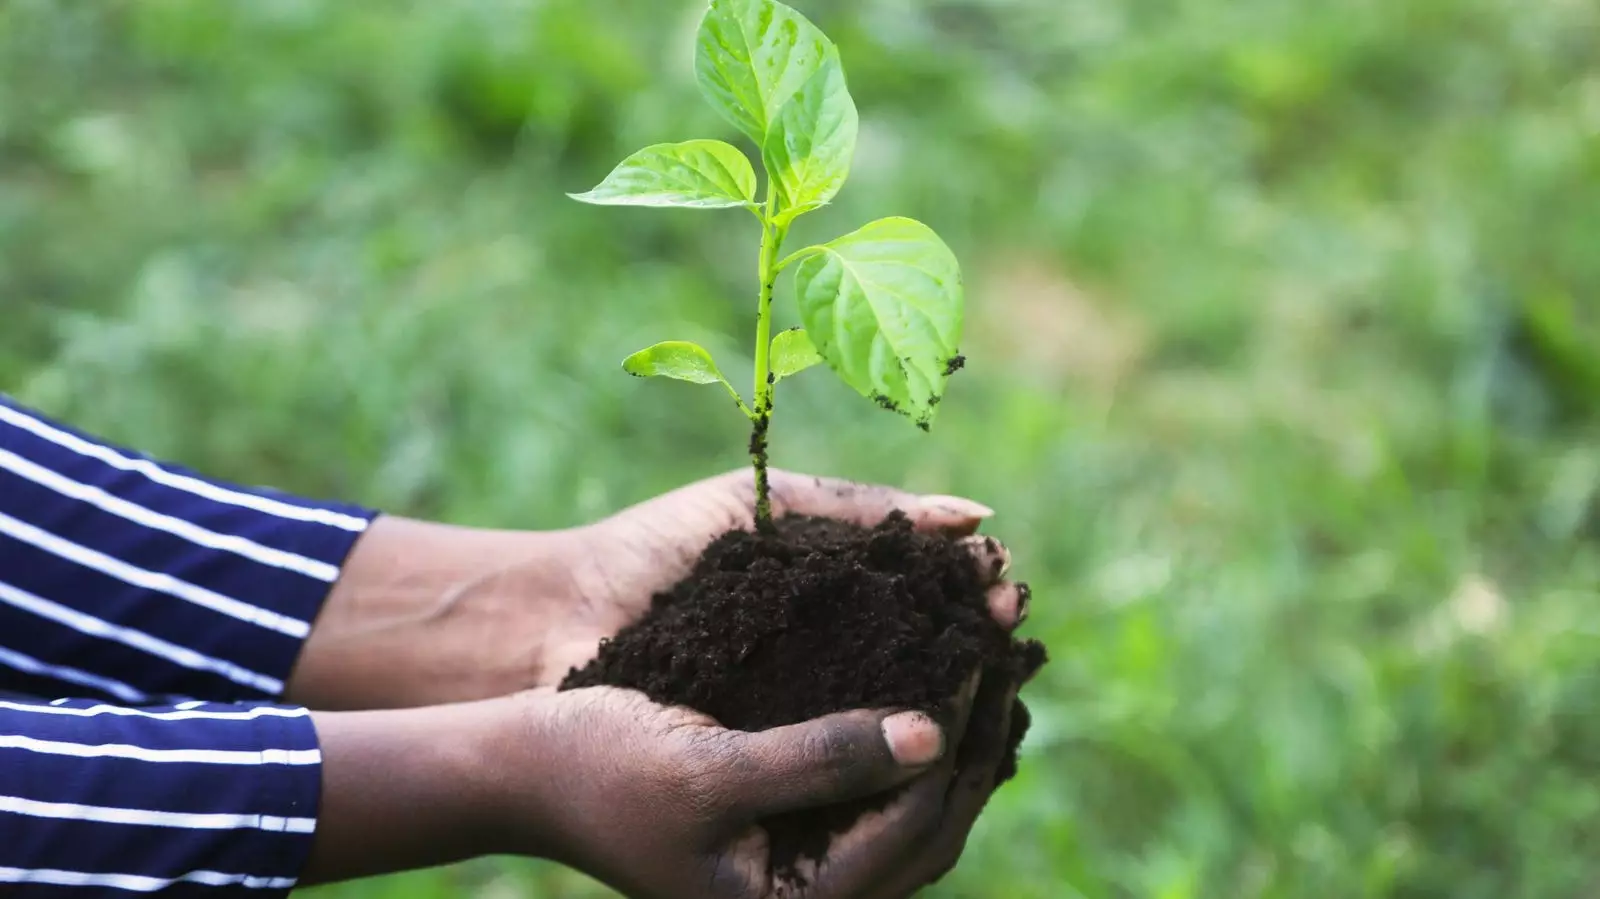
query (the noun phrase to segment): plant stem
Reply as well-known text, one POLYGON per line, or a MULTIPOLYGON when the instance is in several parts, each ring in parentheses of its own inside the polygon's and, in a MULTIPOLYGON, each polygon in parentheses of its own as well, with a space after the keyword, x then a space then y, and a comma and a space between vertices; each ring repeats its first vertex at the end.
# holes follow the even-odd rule
POLYGON ((777 259, 787 229, 772 222, 773 194, 769 188, 763 220, 761 245, 758 266, 759 285, 754 378, 752 432, 749 449, 755 476, 756 502, 755 517, 758 530, 769 531, 773 528, 768 476, 767 435, 773 408, 774 381, 769 364, 771 333, 771 305, 775 279, 778 269, 777 259))

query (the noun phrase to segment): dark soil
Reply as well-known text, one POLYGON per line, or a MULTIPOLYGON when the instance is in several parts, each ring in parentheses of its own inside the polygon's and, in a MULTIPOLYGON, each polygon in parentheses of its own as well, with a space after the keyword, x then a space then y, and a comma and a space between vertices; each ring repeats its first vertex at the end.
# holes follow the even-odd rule
MULTIPOLYGON (((606 684, 640 690, 658 702, 692 707, 737 730, 758 731, 853 708, 891 707, 919 709, 940 716, 974 670, 983 667, 984 681, 957 763, 1007 740, 999 783, 1012 776, 1029 717, 1020 700, 1015 704, 1009 734, 999 734, 1005 684, 1021 684, 1046 661, 1043 645, 1013 639, 989 615, 980 576, 967 551, 948 538, 915 533, 907 519, 898 513, 871 530, 827 519, 788 517, 777 522, 775 533, 729 532, 709 546, 688 578, 655 598, 650 614, 602 645, 595 661, 567 675, 562 690, 606 684)), ((848 828, 862 812, 884 806, 892 794, 768 820, 774 871, 795 880, 798 859, 823 857, 832 835, 848 828)))

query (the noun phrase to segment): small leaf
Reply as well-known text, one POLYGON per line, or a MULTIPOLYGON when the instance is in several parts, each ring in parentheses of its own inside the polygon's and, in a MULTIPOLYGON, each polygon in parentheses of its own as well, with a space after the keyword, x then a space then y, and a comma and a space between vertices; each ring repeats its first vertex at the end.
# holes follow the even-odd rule
POLYGON ((719 113, 761 146, 780 110, 819 71, 832 49, 832 43, 800 13, 774 0, 713 0, 699 27, 696 56, 696 73, 702 93, 719 113))
POLYGON ((781 109, 763 144, 763 160, 774 184, 780 221, 789 219, 829 202, 838 192, 848 177, 859 129, 859 115, 848 90, 842 65, 836 51, 831 51, 821 67, 781 109))
POLYGON ((927 426, 932 420, 949 374, 958 367, 958 347, 962 333, 964 294, 958 262, 948 247, 929 227, 908 218, 885 218, 820 247, 799 262, 796 277, 800 316, 820 355, 854 390, 927 426))
POLYGON ((667 341, 656 344, 631 355, 624 360, 623 367, 628 373, 640 377, 658 376, 703 384, 726 381, 707 350, 695 343, 684 341, 667 341))
POLYGON ((692 140, 687 142, 657 144, 634 153, 617 166, 597 187, 583 194, 571 194, 573 199, 597 205, 626 205, 660 207, 723 208, 752 205, 756 187, 756 175, 746 155, 731 145, 717 140, 692 140))
POLYGON ((736 389, 725 379, 707 350, 695 343, 684 341, 665 341, 636 352, 623 361, 623 370, 637 377, 659 376, 700 384, 721 383, 747 418, 753 414, 736 389))
POLYGON ((770 369, 776 381, 796 374, 823 361, 806 332, 799 328, 792 328, 781 332, 772 338, 770 349, 770 369))

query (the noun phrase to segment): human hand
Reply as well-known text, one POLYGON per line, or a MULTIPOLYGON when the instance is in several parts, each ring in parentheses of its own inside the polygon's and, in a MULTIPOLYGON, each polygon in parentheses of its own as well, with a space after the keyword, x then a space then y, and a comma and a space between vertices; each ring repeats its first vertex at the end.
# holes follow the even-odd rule
POLYGON ((475 703, 389 711, 314 714, 324 759, 321 811, 311 858, 300 882, 307 885, 441 864, 492 853, 545 857, 576 867, 637 899, 903 899, 953 866, 993 782, 1001 751, 963 752, 969 717, 984 714, 986 698, 1010 701, 1014 685, 980 685, 976 676, 935 720, 922 712, 852 711, 757 733, 728 730, 693 710, 655 705, 640 693, 603 687, 557 693, 546 689, 475 703), (904 785, 890 803, 834 837, 823 859, 802 864, 803 884, 774 875, 763 820, 783 813, 875 795, 904 785))

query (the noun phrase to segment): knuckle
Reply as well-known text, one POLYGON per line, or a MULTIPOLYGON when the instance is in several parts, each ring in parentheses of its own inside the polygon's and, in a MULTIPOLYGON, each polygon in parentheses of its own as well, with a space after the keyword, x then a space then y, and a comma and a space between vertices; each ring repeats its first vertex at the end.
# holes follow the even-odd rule
POLYGON ((870 760, 854 730, 845 724, 833 722, 814 729, 805 736, 802 745, 802 757, 808 765, 821 771, 836 783, 845 781, 860 773, 870 760))
POLYGON ((745 780, 739 776, 742 758, 735 733, 707 730, 684 737, 682 774, 676 780, 676 800, 699 820, 710 820, 719 817, 734 801, 738 784, 745 780))
POLYGON ((831 479, 824 482, 836 499, 851 503, 875 505, 885 505, 891 503, 897 491, 883 485, 844 479, 831 479))
POLYGON ((806 748, 808 756, 815 761, 827 767, 842 767, 848 765, 856 753, 856 742, 846 728, 836 723, 830 723, 812 731, 806 738, 806 748))
POLYGON ((692 769, 712 771, 723 767, 735 750, 731 733, 717 730, 697 728, 682 734, 683 754, 692 769))

